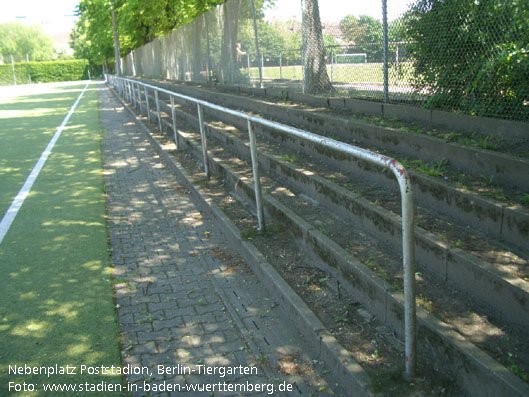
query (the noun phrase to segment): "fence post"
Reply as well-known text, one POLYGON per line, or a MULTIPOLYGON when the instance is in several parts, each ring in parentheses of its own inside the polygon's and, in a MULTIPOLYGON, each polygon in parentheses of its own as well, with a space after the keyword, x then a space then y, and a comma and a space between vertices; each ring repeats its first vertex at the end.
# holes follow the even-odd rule
POLYGON ((330 81, 333 82, 333 72, 334 66, 333 68, 334 64, 334 49, 331 49, 331 72, 330 81))
POLYGON ((247 56, 247 66, 248 70, 249 80, 253 88, 255 85, 252 80, 251 74, 250 59, 250 54, 248 51, 247 56))
POLYGON ((279 55, 279 59, 280 75, 280 79, 283 79, 282 66, 282 53, 281 51, 279 55))
POLYGON ((258 40, 258 35, 257 24, 255 15, 255 11, 254 0, 251 0, 252 14, 253 21, 254 27, 254 31, 256 50, 258 62, 261 61, 259 65, 259 70, 260 88, 263 88, 263 63, 262 58, 260 55, 259 45, 258 40))
POLYGON ((174 135, 174 139, 177 151, 179 148, 178 137, 176 125, 176 119, 175 108, 174 99, 173 95, 170 95, 171 107, 172 122, 174 135))
POLYGON ((211 61, 210 56, 209 29, 208 21, 206 16, 206 12, 202 15, 204 16, 204 20, 206 31, 206 38, 207 58, 206 62, 207 74, 207 81, 210 82, 211 80, 211 61))
POLYGON ((12 69, 12 73, 13 77, 14 85, 17 85, 15 70, 14 63, 13 55, 10 55, 12 69))
POLYGON ((202 143, 202 147, 204 166, 204 170, 206 174, 206 178, 208 179, 210 178, 210 174, 208 166, 207 151, 207 139, 204 127, 203 115, 203 111, 201 105, 197 102, 197 107, 199 123, 201 139, 202 143))
POLYGON ((136 76, 135 59, 135 54, 133 49, 130 54, 131 56, 132 72, 133 76, 136 76))
POLYGON ((254 133, 252 124, 250 120, 248 120, 248 128, 249 136, 252 167, 254 182, 254 187, 256 203, 257 214, 258 222, 258 232, 264 232, 265 228, 263 212, 262 197, 261 187, 259 174, 258 169, 258 162, 256 142, 255 133, 254 133))
POLYGON ((305 12, 303 12, 303 4, 304 6, 303 0, 301 2, 302 27, 302 37, 301 58, 301 72, 302 76, 301 77, 303 82, 302 87, 302 92, 304 95, 305 91, 305 66, 306 44, 307 46, 305 35, 305 29, 306 24, 305 17, 305 12))
POLYGON ((396 61, 396 78, 395 76, 396 83, 394 84, 398 84, 399 76, 399 42, 397 42, 396 45, 396 52, 395 54, 396 58, 395 63, 396 61))
POLYGON ((29 65, 29 57, 27 53, 26 54, 26 63, 28 79, 28 83, 30 84, 32 83, 31 79, 31 75, 29 65))
POLYGON ((389 91, 388 72, 388 33, 387 10, 387 0, 382 0, 382 8, 383 30, 383 71, 384 85, 383 102, 386 103, 388 102, 389 91))

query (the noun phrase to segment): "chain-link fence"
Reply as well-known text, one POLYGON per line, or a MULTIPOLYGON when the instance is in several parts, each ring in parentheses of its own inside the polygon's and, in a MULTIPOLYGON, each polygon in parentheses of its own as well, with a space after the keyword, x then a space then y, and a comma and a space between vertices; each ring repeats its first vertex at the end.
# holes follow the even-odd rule
POLYGON ((262 0, 230 0, 201 16, 191 23, 132 52, 122 59, 124 74, 201 82, 208 80, 232 84, 281 87, 318 95, 352 97, 396 103, 405 103, 483 116, 522 120, 529 120, 529 0, 384 0, 377 2, 328 0, 319 2, 315 0, 276 0, 272 9, 262 0))

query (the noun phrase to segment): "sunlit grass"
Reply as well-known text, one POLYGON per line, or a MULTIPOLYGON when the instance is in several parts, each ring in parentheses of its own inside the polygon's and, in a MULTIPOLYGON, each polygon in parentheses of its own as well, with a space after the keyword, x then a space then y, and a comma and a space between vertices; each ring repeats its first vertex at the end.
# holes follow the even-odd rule
MULTIPOLYGON (((97 89, 95 83, 86 92, 48 160, 0 247, 0 347, 0 396, 12 394, 7 389, 8 382, 57 383, 107 382, 120 383, 120 376, 59 376, 48 378, 44 375, 22 375, 8 374, 8 365, 48 366, 53 365, 119 366, 118 332, 112 297, 111 270, 108 252, 100 145, 100 129, 97 102, 97 89)), ((40 117, 30 117, 24 120, 25 129, 3 129, 0 133, 0 147, 7 156, 0 159, 0 169, 6 163, 11 171, 0 174, 0 202, 4 209, 19 189, 53 133, 84 85, 66 86, 68 97, 61 97, 60 90, 45 99, 51 110, 40 117), (53 95, 58 95, 57 107, 66 110, 61 114, 53 112, 53 95), (18 146, 5 149, 4 142, 18 146), (16 133, 20 139, 12 138, 16 133)), ((14 109, 21 104, 15 102, 1 105, 14 109)), ((26 395, 45 395, 37 392, 26 395)))
POLYGON ((73 85, 69 84, 21 86, 15 87, 1 87, 0 93, 0 214, 4 214, 13 199, 20 189, 46 146, 84 86, 84 84, 78 82, 73 85))
MULTIPOLYGON (((349 83, 353 84, 364 83, 371 83, 382 84, 384 80, 383 63, 365 63, 363 64, 339 64, 327 65, 327 73, 330 79, 336 83, 349 83)), ((287 66, 265 66, 263 69, 263 78, 268 79, 274 79, 299 80, 303 79, 302 69, 301 65, 291 65, 287 66)), ((389 68, 388 75, 390 83, 395 84, 402 84, 406 85, 410 83, 413 72, 411 65, 402 62, 397 73, 396 67, 389 68)), ((250 70, 250 76, 254 79, 259 79, 259 69, 253 66, 250 70)))

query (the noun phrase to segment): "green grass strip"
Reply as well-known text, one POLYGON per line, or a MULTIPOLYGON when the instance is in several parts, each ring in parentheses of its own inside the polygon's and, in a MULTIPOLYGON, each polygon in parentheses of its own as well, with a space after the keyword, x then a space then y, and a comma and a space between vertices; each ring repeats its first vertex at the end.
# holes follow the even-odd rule
MULTIPOLYGON (((34 396, 55 395, 60 393, 43 391, 43 383, 70 384, 119 384, 122 376, 80 374, 81 366, 97 368, 119 366, 118 329, 113 305, 110 262, 109 258, 101 157, 101 133, 98 110, 97 85, 91 84, 80 102, 0 247, 0 347, 0 395, 16 394, 8 390, 9 382, 34 384, 39 391, 17 394, 34 396), (75 367, 76 375, 17 375, 9 373, 9 365, 33 367, 66 366, 75 367)), ((44 119, 54 112, 56 103, 51 97, 42 106, 44 119)), ((59 125, 74 100, 64 100, 66 109, 54 127, 59 125)), ((82 84, 72 94, 73 99, 81 92, 82 84)), ((118 395, 115 393, 98 393, 98 395, 118 395)))
MULTIPOLYGON (((334 83, 349 83, 353 84, 370 83, 382 84, 384 80, 383 67, 383 63, 366 63, 364 64, 327 64, 327 73, 334 83)), ((277 79, 281 78, 286 79, 303 80, 303 71, 301 65, 291 65, 289 66, 265 66, 263 69, 263 77, 266 79, 277 79)), ((407 63, 401 63, 397 73, 397 69, 394 65, 389 69, 388 74, 390 84, 410 84, 413 70, 411 65, 407 63)), ((255 79, 259 77, 259 69, 253 66, 250 70, 251 77, 255 79)), ((240 72, 248 70, 242 67, 240 72)))
POLYGON ((74 85, 70 84, 41 85, 23 86, 17 91, 12 87, 0 87, 0 214, 3 215, 20 189, 46 146, 84 86, 78 82, 74 85), (15 97, 5 95, 8 90, 17 93, 15 97))

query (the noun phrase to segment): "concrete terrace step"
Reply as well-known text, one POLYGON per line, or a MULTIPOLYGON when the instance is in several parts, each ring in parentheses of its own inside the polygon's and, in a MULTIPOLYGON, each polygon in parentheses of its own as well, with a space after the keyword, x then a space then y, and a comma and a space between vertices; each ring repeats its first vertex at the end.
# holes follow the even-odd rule
MULTIPOLYGON (((415 234, 417 245, 416 258, 420 269, 431 272, 443 281, 456 286, 463 291, 478 298, 491 308, 496 317, 501 317, 523 327, 529 326, 529 308, 526 303, 529 299, 529 283, 508 274, 499 267, 482 259, 472 256, 456 246, 448 243, 438 235, 429 232, 417 226, 415 234), (493 296, 488 292, 493 287, 496 292, 493 296)), ((362 226, 367 233, 375 237, 383 237, 386 244, 391 245, 396 255, 400 252, 402 241, 400 216, 384 208, 380 208, 357 194, 316 174, 322 167, 308 167, 306 159, 301 157, 299 161, 304 167, 297 166, 279 158, 284 151, 279 146, 267 147, 263 143, 260 148, 260 169, 271 174, 273 179, 279 178, 289 186, 303 192, 347 219, 362 226)), ((223 147, 227 147, 240 159, 250 161, 249 147, 237 134, 235 130, 226 131, 208 123, 209 138, 216 140, 223 147)), ((192 115, 186 114, 187 120, 197 126, 198 121, 192 115)), ((509 253, 501 247, 497 247, 498 253, 509 253)), ((486 245, 492 250, 493 242, 486 245)), ((283 154, 287 159, 290 154, 283 154)))
MULTIPOLYGON (((502 240, 527 250, 529 239, 529 211, 516 204, 509 204, 495 200, 487 196, 452 185, 442 178, 436 178, 409 170, 415 188, 414 195, 418 204, 430 208, 441 216, 482 231, 494 238, 502 240)), ((291 125, 293 123, 312 132, 322 133, 355 145, 360 144, 341 121, 326 115, 295 109, 284 110, 280 106, 263 102, 252 98, 245 98, 198 89, 193 87, 179 86, 147 80, 150 83, 222 105, 238 108, 291 125), (294 113, 299 115, 290 117, 294 113)), ((328 161, 332 161, 348 175, 358 178, 369 178, 375 183, 381 183, 392 191, 398 192, 398 187, 393 177, 373 170, 372 164, 333 153, 316 145, 307 144, 313 155, 321 155, 328 161)), ((415 144, 410 144, 414 157, 420 157, 421 140, 434 138, 374 126, 360 122, 355 130, 371 140, 370 129, 387 130, 404 141, 419 139, 415 144)), ((475 150, 503 158, 502 154, 473 148, 461 147, 462 152, 453 157, 465 162, 467 158, 476 159, 475 150)), ((517 181, 528 182, 527 171, 529 164, 527 160, 512 158, 518 171, 517 181)), ((211 110, 205 111, 216 118, 244 129, 245 121, 211 110)), ((265 131, 267 135, 280 139, 283 144, 289 144, 291 140, 280 133, 256 126, 256 131, 265 131)), ((441 146, 447 143, 435 138, 434 142, 427 143, 434 153, 439 154, 441 146)), ((480 165, 475 165, 479 177, 486 173, 485 168, 480 165)), ((498 162, 486 159, 487 167, 498 162)), ((381 146, 368 146, 368 149, 375 149, 381 146)), ((498 165, 497 169, 505 169, 498 165)), ((394 153, 387 154, 394 157, 394 153)))
MULTIPOLYGON (((271 198, 267 196, 267 202, 270 214, 277 216, 301 233, 305 245, 327 262, 335 266, 328 267, 327 271, 338 272, 337 276, 349 284, 350 289, 360 295, 368 304, 371 310, 393 326, 400 332, 402 328, 400 301, 399 294, 394 292, 394 288, 386 286, 383 281, 376 281, 378 277, 341 248, 320 233, 315 227, 308 224, 299 217, 286 210, 279 210, 281 204, 269 206, 271 198)), ((453 330, 447 333, 441 330, 451 329, 451 327, 426 314, 429 320, 424 320, 425 313, 420 314, 423 335, 429 335, 426 339, 426 344, 431 343, 439 349, 443 346, 451 346, 449 350, 455 355, 449 355, 449 361, 453 359, 461 360, 472 369, 463 375, 471 378, 459 380, 470 390, 477 384, 486 385, 483 391, 492 385, 480 377, 489 372, 494 372, 493 390, 505 392, 515 390, 524 390, 524 385, 512 386, 517 384, 517 380, 491 359, 478 350, 453 330), (480 356, 479 363, 471 364, 471 357, 480 356), (497 386, 505 380, 505 376, 510 379, 506 382, 511 386, 497 386)), ((271 166, 273 159, 268 155, 269 169, 283 168, 285 173, 292 173, 297 170, 286 162, 276 161, 276 166, 271 166)), ((238 146, 240 151, 244 144, 235 142, 225 134, 223 145, 231 147, 238 146)), ((218 170, 223 176, 228 174, 226 170, 231 167, 224 163, 218 170)), ((210 124, 210 136, 218 136, 222 134, 221 130, 214 130, 210 124)), ((252 196, 251 185, 246 188, 249 200, 252 196)), ((196 121, 188 114, 184 115, 193 125, 196 121)), ((237 180, 238 186, 245 186, 239 177, 231 177, 237 180)), ((348 195, 348 191, 342 192, 334 187, 335 192, 342 193, 343 198, 348 195)), ((243 158, 248 155, 239 153, 235 156, 243 158)), ((435 358, 441 360, 442 354, 435 358)), ((398 224, 398 218, 392 221, 398 224)), ((318 198, 323 200, 327 195, 318 198)), ((216 160, 212 162, 216 164, 220 162, 216 160)))
MULTIPOLYGON (((424 269, 443 281, 458 288, 466 294, 470 295, 488 306, 492 315, 509 321, 522 327, 529 325, 529 287, 527 282, 509 272, 510 267, 517 262, 523 267, 527 260, 512 253, 506 248, 491 241, 487 243, 487 261, 458 247, 456 242, 449 243, 441 236, 416 227, 416 252, 419 269, 424 269), (495 294, 490 294, 489 290, 495 290, 495 294), (508 259, 497 260, 503 256, 508 259)), ((261 167, 284 179, 288 179, 290 184, 312 196, 352 221, 363 226, 367 232, 376 237, 382 237, 386 243, 392 246, 395 254, 400 255, 401 239, 400 217, 398 216, 399 206, 397 205, 397 214, 377 206, 334 183, 316 175, 323 165, 314 166, 308 173, 270 155, 264 155, 260 157, 261 167)), ((210 124, 208 128, 212 137, 221 139, 221 144, 235 151, 237 158, 249 159, 248 149, 243 142, 233 137, 237 131, 232 129, 228 134, 220 128, 215 128, 210 124)), ((193 114, 186 113, 181 115, 193 125, 197 126, 197 119, 193 114)), ((464 234, 470 234, 468 230, 458 229, 458 237, 465 239, 464 234)), ((275 147, 268 151, 278 153, 283 149, 275 147)), ((307 168, 307 158, 301 160, 307 168)), ((475 246, 474 251, 479 252, 480 248, 475 246)), ((295 140, 293 146, 300 145, 295 140)), ((483 244, 483 237, 478 241, 483 244)), ((304 150, 309 145, 305 143, 304 150)))

